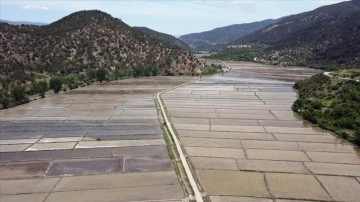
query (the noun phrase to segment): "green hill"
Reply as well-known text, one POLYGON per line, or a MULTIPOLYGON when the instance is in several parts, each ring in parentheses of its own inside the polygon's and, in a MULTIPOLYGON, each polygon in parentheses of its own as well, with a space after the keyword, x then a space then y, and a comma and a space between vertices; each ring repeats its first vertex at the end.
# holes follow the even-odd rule
POLYGON ((198 33, 187 34, 179 37, 192 48, 196 50, 206 50, 208 51, 221 49, 225 47, 229 43, 241 37, 267 26, 268 25, 276 22, 280 19, 272 20, 274 19, 269 19, 258 22, 246 23, 242 24, 238 24, 217 28, 212 30, 198 33))
POLYGON ((264 28, 254 32, 232 43, 233 44, 259 44, 264 46, 265 50, 264 54, 261 58, 263 62, 276 64, 291 65, 304 65, 317 68, 329 69, 350 68, 360 68, 360 0, 353 0, 331 5, 321 7, 312 11, 290 16, 264 28))

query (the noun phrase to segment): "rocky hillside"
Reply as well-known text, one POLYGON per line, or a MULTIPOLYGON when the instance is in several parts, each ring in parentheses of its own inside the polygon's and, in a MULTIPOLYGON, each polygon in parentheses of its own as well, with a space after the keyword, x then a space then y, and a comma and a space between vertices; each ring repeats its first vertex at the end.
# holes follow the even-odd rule
POLYGON ((360 67, 360 0, 353 0, 322 7, 312 11, 291 16, 246 36, 239 40, 232 43, 255 43, 267 46, 263 60, 288 65, 308 65, 321 68, 339 68, 360 67))
POLYGON ((179 39, 171 35, 159 32, 156 31, 146 27, 133 27, 134 29, 142 34, 148 35, 148 36, 157 38, 158 39, 169 44, 173 46, 179 47, 186 50, 190 51, 191 49, 186 43, 179 39))
POLYGON ((0 23, 0 76, 1 80, 5 79, 11 81, 20 75, 24 74, 31 78, 27 73, 30 71, 40 71, 65 73, 82 71, 88 67, 113 69, 116 68, 131 68, 137 65, 149 65, 156 66, 162 71, 182 72, 199 70, 204 66, 200 60, 183 49, 168 44, 148 35, 140 34, 131 27, 120 20, 100 11, 94 10, 90 11, 82 11, 74 13, 46 26, 16 26, 5 23, 0 23))
POLYGON ((229 43, 257 30, 267 26, 278 21, 279 19, 274 20, 272 19, 268 19, 258 22, 249 23, 241 24, 237 24, 224 27, 217 28, 212 30, 199 33, 194 33, 181 36, 180 39, 186 43, 192 48, 196 50, 216 50, 225 46, 229 43))

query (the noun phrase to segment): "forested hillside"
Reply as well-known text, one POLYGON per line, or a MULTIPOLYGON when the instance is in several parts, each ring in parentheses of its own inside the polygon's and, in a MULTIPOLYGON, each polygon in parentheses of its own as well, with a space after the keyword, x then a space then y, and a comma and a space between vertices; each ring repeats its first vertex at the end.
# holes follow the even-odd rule
POLYGON ((0 77, 2 85, 5 87, 16 81, 23 83, 32 79, 34 77, 29 72, 69 73, 80 72, 88 68, 104 68, 108 69, 125 68, 130 69, 139 65, 151 65, 159 68, 160 72, 170 71, 175 72, 200 71, 203 66, 202 62, 185 50, 144 34, 140 34, 131 27, 120 20, 100 11, 93 10, 91 11, 82 11, 74 13, 46 26, 15 26, 4 23, 0 23, 0 35, 1 39, 0 48, 0 77))
POLYGON ((171 35, 159 32, 156 31, 146 27, 132 27, 139 32, 147 35, 151 37, 154 37, 162 41, 174 46, 179 47, 186 50, 191 51, 191 48, 184 42, 171 35))
POLYGON ((212 30, 198 33, 187 34, 180 37, 180 39, 187 43, 191 47, 196 50, 207 50, 209 51, 221 49, 227 46, 227 44, 246 35, 264 27, 275 22, 279 21, 279 19, 269 19, 258 22, 247 23, 241 24, 237 24, 224 27, 217 28, 212 30))
POLYGON ((124 23, 120 19, 114 18, 108 14, 97 10, 82 11, 71 14, 51 24, 42 26, 26 25, 11 25, 7 23, 0 23, 0 109, 9 107, 28 102, 28 96, 38 94, 43 98, 50 87, 56 93, 62 90, 72 89, 81 86, 88 85, 96 80, 101 82, 106 80, 110 80, 126 77, 186 74, 201 73, 204 67, 203 62, 184 49, 158 37, 138 31, 124 23))
POLYGON ((360 67, 360 0, 353 0, 331 5, 321 7, 312 11, 290 16, 274 24, 268 26, 244 37, 231 44, 260 44, 266 47, 264 54, 261 58, 263 62, 287 65, 299 65, 325 69, 356 68, 360 67))

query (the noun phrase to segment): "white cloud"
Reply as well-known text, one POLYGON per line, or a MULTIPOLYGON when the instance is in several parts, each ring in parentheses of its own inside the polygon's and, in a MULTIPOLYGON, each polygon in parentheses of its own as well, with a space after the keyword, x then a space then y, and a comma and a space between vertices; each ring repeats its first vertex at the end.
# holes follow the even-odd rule
POLYGON ((29 9, 28 10, 32 9, 39 10, 46 10, 50 9, 46 6, 43 6, 35 4, 28 4, 22 7, 25 9, 29 9))

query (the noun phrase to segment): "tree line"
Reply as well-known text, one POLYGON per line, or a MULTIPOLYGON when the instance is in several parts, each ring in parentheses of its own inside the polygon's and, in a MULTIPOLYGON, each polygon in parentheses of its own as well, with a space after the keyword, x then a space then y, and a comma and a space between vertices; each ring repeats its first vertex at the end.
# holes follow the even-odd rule
MULTIPOLYGON (((126 78, 135 77, 133 78, 154 76, 161 75, 172 76, 175 74, 167 69, 165 71, 153 65, 140 64, 132 68, 118 67, 112 70, 105 68, 87 68, 85 71, 77 73, 63 74, 45 75, 37 76, 35 72, 31 72, 33 77, 41 77, 29 82, 29 81, 25 83, 17 82, 5 85, 4 84, 0 90, 0 109, 4 109, 27 103, 29 102, 32 95, 36 100, 38 95, 41 98, 45 98, 45 95, 48 90, 52 90, 56 94, 62 91, 64 92, 88 85, 89 85, 95 82, 106 82, 126 78)), ((208 75, 218 73, 222 71, 222 66, 213 64, 210 66, 206 66, 201 73, 193 72, 186 74, 190 76, 208 75)))
MULTIPOLYGON (((84 72, 77 74, 73 73, 64 75, 50 75, 45 78, 34 80, 31 82, 24 83, 20 82, 16 82, 11 84, 3 85, 0 91, 0 109, 4 109, 27 103, 30 101, 30 96, 35 96, 37 95, 42 98, 45 98, 45 94, 48 90, 52 90, 56 94, 62 91, 66 92, 68 89, 70 90, 89 85, 96 81, 101 82, 114 80, 131 77, 152 76, 156 76, 160 70, 155 66, 149 66, 140 65, 133 68, 124 68, 120 67, 113 70, 109 70, 105 68, 89 68, 84 72)), ((33 76, 35 77, 36 72, 33 76)))

